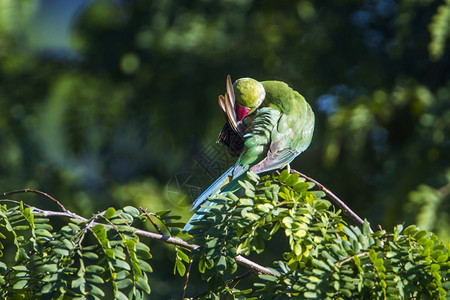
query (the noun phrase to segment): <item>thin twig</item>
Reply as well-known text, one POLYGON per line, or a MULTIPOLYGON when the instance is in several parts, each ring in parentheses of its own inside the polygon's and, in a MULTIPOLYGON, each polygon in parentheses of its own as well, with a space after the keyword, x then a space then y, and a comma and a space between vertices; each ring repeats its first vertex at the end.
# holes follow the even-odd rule
POLYGON ((48 198, 54 202, 60 207, 62 211, 67 212, 69 211, 58 201, 58 200, 46 193, 38 190, 36 190, 25 188, 27 189, 22 189, 5 192, 1 194, 3 196, 20 193, 25 193, 29 192, 39 194, 44 196, 48 198))
MULTIPOLYGON (((349 256, 349 257, 337 263, 340 268, 342 265, 343 264, 355 258, 354 257, 354 256, 349 256)), ((362 252, 355 255, 355 256, 359 257, 361 257, 369 254, 369 252, 365 251, 367 252, 362 252)))
MULTIPOLYGON (((256 274, 251 270, 250 270, 246 272, 240 275, 239 275, 228 281, 226 282, 232 282, 231 288, 234 289, 241 280, 249 277, 256 274)), ((226 294, 223 298, 223 300, 225 300, 228 298, 229 294, 226 294)))
MULTIPOLYGON (((364 220, 363 220, 354 212, 341 200, 333 193, 328 189, 320 183, 312 178, 296 170, 292 169, 291 168, 291 172, 295 173, 309 181, 313 183, 327 195, 332 201, 336 205, 342 210, 343 214, 349 217, 357 224, 362 228, 364 224, 364 220)), ((373 233, 373 231, 369 226, 370 232, 371 233, 373 233)))
POLYGON ((185 295, 187 288, 187 287, 189 280, 190 272, 193 261, 191 260, 190 260, 187 268, 185 282, 184 280, 183 286, 181 298, 181 300, 185 299, 185 295))
POLYGON ((146 216, 152 224, 156 230, 159 234, 164 235, 160 228, 159 227, 153 220, 150 215, 147 211, 147 210, 142 207, 140 207, 140 209, 146 216))
POLYGON ((255 275, 255 273, 251 270, 250 270, 246 272, 240 275, 239 275, 232 279, 233 283, 232 288, 236 287, 236 286, 239 282, 241 280, 249 277, 253 275, 255 275))
POLYGON ((44 210, 34 207, 32 207, 32 213, 40 213, 41 215, 46 217, 55 216, 67 217, 81 220, 85 222, 89 222, 89 219, 83 217, 69 211, 63 212, 52 211, 44 210))

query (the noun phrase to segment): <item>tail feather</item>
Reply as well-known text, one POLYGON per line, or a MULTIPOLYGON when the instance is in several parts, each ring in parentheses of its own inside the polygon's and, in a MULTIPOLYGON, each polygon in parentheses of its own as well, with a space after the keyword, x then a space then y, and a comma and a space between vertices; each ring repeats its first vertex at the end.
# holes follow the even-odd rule
POLYGON ((209 206, 210 206, 214 203, 207 201, 197 210, 197 211, 189 220, 184 227, 182 231, 183 233, 187 233, 189 231, 193 228, 192 222, 198 220, 202 219, 204 215, 202 214, 197 214, 197 212, 204 212, 209 210, 209 206))
POLYGON ((196 199, 192 205, 191 210, 191 211, 195 209, 201 205, 203 203, 204 203, 207 198, 215 193, 225 182, 233 171, 234 167, 235 166, 233 166, 224 173, 212 184, 196 199))
MULTIPOLYGON (((249 168, 236 165, 234 165, 224 173, 210 186, 195 200, 192 206, 191 211, 201 206, 198 211, 201 212, 207 211, 210 209, 207 207, 212 205, 212 203, 207 201, 206 202, 207 198, 214 194, 226 184, 226 180, 231 176, 231 180, 227 185, 221 192, 229 191, 236 185, 232 184, 234 180, 238 178, 249 168)), ((184 234, 189 231, 193 226, 191 222, 202 218, 204 214, 194 214, 182 230, 184 234)))

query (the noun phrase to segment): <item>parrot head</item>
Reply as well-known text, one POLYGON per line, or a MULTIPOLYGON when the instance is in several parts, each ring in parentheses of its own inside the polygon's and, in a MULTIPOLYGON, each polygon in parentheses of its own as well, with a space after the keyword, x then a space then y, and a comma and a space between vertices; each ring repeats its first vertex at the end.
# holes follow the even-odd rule
POLYGON ((241 78, 236 80, 233 86, 234 91, 235 95, 236 105, 236 113, 238 120, 242 119, 261 105, 265 97, 265 92, 264 88, 261 83, 253 79, 249 78, 241 78))

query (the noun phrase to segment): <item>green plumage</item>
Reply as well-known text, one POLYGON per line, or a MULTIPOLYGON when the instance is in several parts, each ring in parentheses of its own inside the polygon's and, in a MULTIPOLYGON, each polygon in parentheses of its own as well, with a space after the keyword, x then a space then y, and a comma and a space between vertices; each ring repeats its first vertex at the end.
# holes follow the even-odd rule
MULTIPOLYGON (((243 166, 249 165, 251 170, 257 173, 263 172, 284 167, 309 146, 313 135, 314 125, 315 118, 310 106, 300 94, 283 82, 277 81, 263 81, 261 83, 265 91, 265 97, 261 105, 247 116, 243 121, 245 129, 244 140, 245 147, 237 163, 243 166)), ((237 97, 235 102, 240 103, 237 97)))
MULTIPOLYGON (((219 136, 218 141, 226 145, 229 149, 230 153, 239 156, 235 164, 198 197, 194 203, 192 209, 204 203, 207 198, 219 190, 224 192, 231 189, 238 178, 248 170, 257 173, 261 173, 285 167, 290 162, 310 145, 313 134, 315 118, 310 106, 301 95, 283 82, 277 81, 267 81, 259 82, 250 78, 240 78, 232 85, 229 75, 227 81, 227 93, 223 96, 219 96, 219 104, 227 120, 219 136)), ((199 219, 203 216, 195 214, 185 227, 184 232, 192 228, 191 221, 199 219)), ((205 203, 200 210, 207 210, 208 203, 205 203)))

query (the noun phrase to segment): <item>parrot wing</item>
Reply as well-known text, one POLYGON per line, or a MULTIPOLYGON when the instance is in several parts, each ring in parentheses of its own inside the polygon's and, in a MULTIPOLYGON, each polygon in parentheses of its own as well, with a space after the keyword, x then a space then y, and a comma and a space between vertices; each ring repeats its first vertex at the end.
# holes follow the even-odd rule
POLYGON ((285 105, 283 111, 278 119, 276 124, 273 125, 271 133, 271 142, 266 157, 249 169, 255 173, 259 173, 282 168, 286 166, 308 147, 311 141, 314 127, 314 115, 309 105, 300 94, 295 91, 284 93, 285 100, 283 104, 290 101, 290 105, 285 105))

